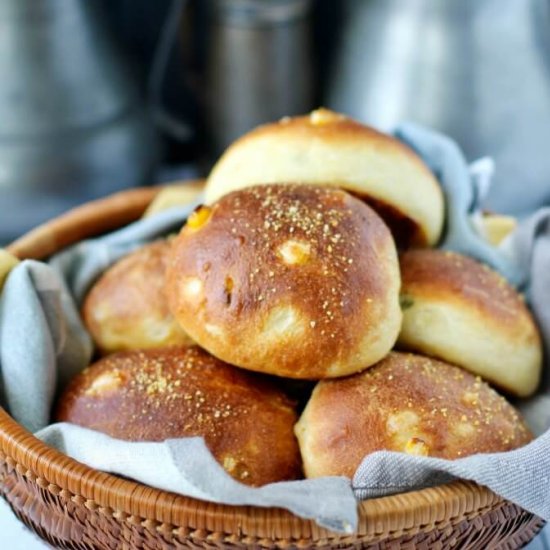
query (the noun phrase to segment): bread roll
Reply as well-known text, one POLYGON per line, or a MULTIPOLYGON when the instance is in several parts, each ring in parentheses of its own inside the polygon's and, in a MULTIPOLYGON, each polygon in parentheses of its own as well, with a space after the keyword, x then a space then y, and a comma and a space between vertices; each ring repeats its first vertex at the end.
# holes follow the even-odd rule
POLYGON ((431 355, 459 365, 482 377, 511 394, 524 397, 533 394, 539 383, 542 365, 542 350, 540 337, 533 318, 518 293, 499 275, 488 267, 470 258, 454 253, 437 250, 411 250, 401 255, 403 324, 399 339, 399 347, 431 355))
POLYGON ((5 250, 0 248, 0 291, 1 291, 8 276, 10 272, 19 262, 18 258, 9 253, 5 250))
POLYGON ((165 273, 171 244, 167 241, 157 241, 130 254, 116 263, 102 275, 92 288, 85 299, 82 311, 84 322, 101 353, 105 354, 124 350, 186 345, 191 345, 192 341, 172 316, 165 297, 165 273))
POLYGON ((498 246, 518 227, 518 222, 515 217, 484 212, 479 212, 470 217, 471 222, 479 234, 493 246, 498 246))
POLYGON ((204 207, 191 217, 174 242, 171 261, 167 273, 167 294, 172 311, 186 332, 200 345, 224 361, 247 369, 293 378, 314 379, 347 375, 367 367, 385 356, 393 345, 401 324, 401 312, 398 301, 400 281, 395 245, 388 229, 371 208, 341 190, 305 185, 263 185, 248 188, 226 195, 211 207, 204 207))
POLYGON ((189 180, 182 183, 173 183, 163 188, 150 204, 143 215, 143 218, 153 216, 165 210, 176 207, 189 205, 193 202, 200 200, 199 198, 204 192, 205 180, 200 179, 198 180, 189 180))
POLYGON ((418 455, 455 459, 478 453, 505 451, 525 445, 533 438, 524 423, 512 406, 479 378, 457 367, 432 359, 416 355, 393 352, 372 369, 347 378, 318 383, 295 429, 299 441, 306 477, 311 478, 329 475, 343 475, 351 478, 366 455, 382 449, 418 455))
POLYGON ((214 167, 207 180, 206 202, 211 203, 227 193, 253 184, 287 182, 305 183, 340 187, 368 202, 386 221, 400 246, 417 245, 422 246, 436 244, 441 233, 444 215, 444 202, 440 185, 422 160, 408 147, 398 140, 344 116, 321 108, 307 116, 285 118, 278 122, 264 125, 250 132, 231 145, 214 167))
POLYGON ((272 482, 299 478, 301 474, 299 451, 292 428, 297 418, 292 403, 279 391, 258 377, 224 364, 197 347, 126 352, 110 355, 84 371, 73 380, 59 401, 56 416, 57 421, 69 422, 105 433, 115 438, 132 441, 160 441, 172 438, 202 436, 215 458, 233 478, 247 484, 257 486, 272 482))

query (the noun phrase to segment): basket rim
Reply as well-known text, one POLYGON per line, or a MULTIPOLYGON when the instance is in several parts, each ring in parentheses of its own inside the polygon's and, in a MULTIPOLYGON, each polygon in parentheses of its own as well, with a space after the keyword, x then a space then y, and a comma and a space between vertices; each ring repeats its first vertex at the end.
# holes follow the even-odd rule
MULTIPOLYGON (((133 522, 151 521, 175 529, 182 527, 200 531, 233 533, 236 524, 243 535, 254 537, 288 536, 288 524, 296 539, 311 538, 316 540, 345 538, 350 537, 319 527, 314 521, 302 519, 283 509, 217 504, 175 494, 93 469, 48 446, 13 420, 5 410, 0 407, 0 460, 8 461, 8 466, 16 469, 27 478, 53 493, 63 492, 70 498, 76 496, 84 499, 84 505, 93 509, 101 508, 104 514, 127 517, 133 522)), ((405 533, 414 533, 421 529, 428 530, 442 523, 455 523, 501 504, 504 500, 488 489, 469 481, 455 481, 448 484, 396 495, 366 500, 359 503, 359 526, 354 536, 399 536, 405 533)))
MULTIPOLYGON (((46 445, 17 423, 5 410, 0 407, 0 459, 32 480, 40 480, 41 486, 54 492, 64 491, 69 495, 83 498, 88 506, 102 509, 106 514, 119 515, 140 521, 151 521, 174 528, 186 528, 231 534, 237 529, 240 534, 252 537, 288 537, 290 532, 293 539, 347 539, 349 535, 338 534, 320 527, 312 520, 302 519, 283 509, 216 504, 174 494, 93 469, 46 445)), ((355 536, 397 536, 434 528, 439 524, 460 521, 506 501, 488 489, 473 482, 458 480, 444 485, 363 501, 358 504, 359 524, 355 536)), ((76 242, 125 225, 139 218, 164 186, 149 188, 138 188, 120 192, 75 208, 34 229, 10 245, 6 250, 21 259, 42 259, 76 242)))

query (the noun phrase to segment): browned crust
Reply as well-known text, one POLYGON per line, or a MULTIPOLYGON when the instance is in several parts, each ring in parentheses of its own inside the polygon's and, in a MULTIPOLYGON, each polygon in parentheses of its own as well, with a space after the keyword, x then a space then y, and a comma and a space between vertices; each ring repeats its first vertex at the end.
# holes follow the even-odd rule
POLYGON ((293 117, 285 117, 276 122, 261 125, 244 135, 232 144, 230 148, 237 147, 248 141, 264 135, 271 135, 277 133, 294 138, 308 140, 313 138, 336 142, 347 141, 359 141, 364 143, 368 142, 373 149, 379 149, 381 154, 386 153, 404 155, 413 161, 420 171, 424 172, 438 186, 431 171, 420 157, 408 146, 394 137, 376 130, 342 114, 335 113, 326 109, 320 109, 318 112, 328 116, 327 120, 319 124, 312 123, 312 114, 293 117))
POLYGON ((418 437, 428 445, 430 456, 453 459, 475 454, 510 450, 524 445, 532 439, 532 435, 515 409, 484 382, 458 367, 418 355, 393 352, 375 367, 354 376, 334 381, 323 381, 318 384, 300 422, 309 442, 306 449, 300 441, 307 475, 307 462, 315 463, 316 475, 345 475, 351 478, 364 456, 378 450, 404 451, 404 442, 400 438, 405 437, 408 429, 405 422, 403 431, 391 434, 389 416, 412 413, 418 416, 418 437), (471 430, 461 434, 455 430, 458 424, 470 426, 471 430))
POLYGON ((161 240, 144 246, 121 259, 103 273, 85 298, 82 310, 84 322, 101 353, 110 353, 116 351, 173 345, 188 345, 193 343, 171 314, 165 295, 165 273, 171 248, 169 241, 161 240), (162 327, 165 333, 165 340, 149 338, 144 333, 143 325, 149 320, 158 328, 162 327), (108 341, 118 335, 124 335, 125 344, 113 346, 108 341))
POLYGON ((507 331, 512 337, 517 331, 518 326, 527 324, 532 334, 530 343, 540 344, 540 337, 535 323, 520 294, 499 274, 487 266, 469 257, 453 252, 438 250, 410 250, 400 255, 400 261, 402 280, 402 300, 407 306, 407 301, 418 299, 443 301, 447 303, 453 303, 462 308, 472 308, 485 321, 496 325, 501 330, 507 331))
POLYGON ((282 392, 257 376, 241 371, 223 363, 197 347, 188 348, 123 352, 106 357, 83 372, 73 380, 59 401, 55 416, 57 421, 66 421, 105 433, 116 438, 133 441, 160 441, 172 438, 202 436, 215 457, 233 477, 244 483, 257 486, 272 482, 300 477, 301 468, 297 443, 292 431, 296 416, 293 405, 282 392), (94 389, 93 383, 106 374, 112 375, 115 385, 103 384, 94 389))
MULTIPOLYGON (((168 296, 173 312, 190 335, 202 346, 230 363, 255 370, 296 378, 317 378, 327 376, 327 368, 336 361, 345 364, 356 359, 360 345, 368 332, 388 321, 388 333, 398 329, 395 319, 400 313, 395 306, 395 295, 399 287, 399 275, 395 261, 395 246, 388 228, 369 207, 342 191, 330 188, 291 184, 250 187, 227 195, 213 206, 211 218, 206 225, 197 231, 184 228, 174 242, 172 261, 167 274, 168 296), (271 312, 279 306, 291 306, 303 321, 303 333, 300 337, 276 338, 268 345, 259 339, 258 333, 271 312), (306 243, 311 249, 310 260, 303 265, 288 265, 281 261, 278 250, 288 239, 306 243), (182 293, 181 284, 190 277, 199 278, 205 288, 200 301, 192 302, 182 293), (209 324, 223 329, 223 340, 214 339, 205 328, 209 324), (232 291, 228 294, 225 283, 228 277, 232 280, 232 291)), ((369 366, 362 363, 356 370, 369 366)), ((389 342, 387 352, 395 340, 389 342)))

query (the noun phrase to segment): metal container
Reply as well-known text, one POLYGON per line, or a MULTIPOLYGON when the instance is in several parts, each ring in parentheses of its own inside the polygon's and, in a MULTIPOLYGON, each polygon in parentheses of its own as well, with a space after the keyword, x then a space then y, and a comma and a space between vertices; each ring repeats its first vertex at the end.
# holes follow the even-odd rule
POLYGON ((327 104, 386 130, 402 120, 412 120, 443 131, 458 141, 470 159, 490 154, 496 161, 495 183, 487 198, 487 205, 496 210, 522 214, 544 203, 550 203, 550 5, 548 0, 370 0, 344 0, 346 13, 343 34, 331 77, 327 104))
POLYGON ((204 91, 207 95, 207 106, 208 132, 213 155, 219 154, 236 138, 261 123, 275 120, 283 116, 304 113, 312 107, 312 71, 310 23, 311 0, 211 0, 210 18, 204 91))
POLYGON ((149 183, 157 160, 157 140, 133 81, 102 21, 97 0, 0 0, 0 149, 0 241, 7 241, 71 206, 127 186, 149 183))

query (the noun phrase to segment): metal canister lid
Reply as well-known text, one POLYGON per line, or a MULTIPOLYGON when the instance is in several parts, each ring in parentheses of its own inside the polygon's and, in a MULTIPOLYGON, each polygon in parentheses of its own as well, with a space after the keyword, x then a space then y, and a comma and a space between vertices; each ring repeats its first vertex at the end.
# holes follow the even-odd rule
POLYGON ((237 26, 266 26, 284 24, 306 16, 309 12, 311 7, 311 0, 214 0, 212 3, 214 16, 226 23, 237 26))

